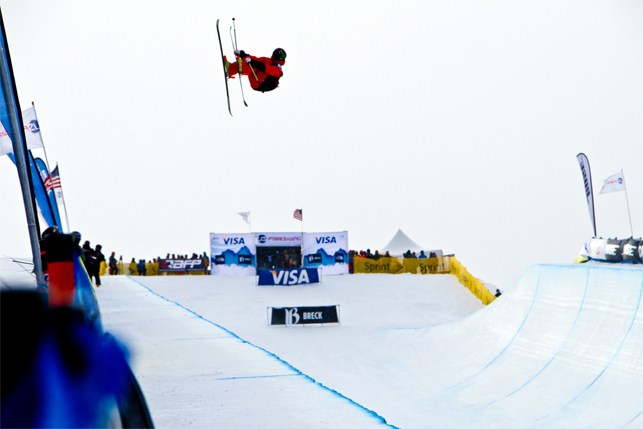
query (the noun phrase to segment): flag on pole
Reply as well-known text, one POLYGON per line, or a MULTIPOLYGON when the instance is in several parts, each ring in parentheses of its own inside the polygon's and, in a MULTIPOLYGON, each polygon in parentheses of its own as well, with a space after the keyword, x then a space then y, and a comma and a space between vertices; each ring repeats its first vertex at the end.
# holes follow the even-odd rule
POLYGON ((604 184, 600 192, 602 194, 626 190, 625 182, 624 177, 622 169, 620 172, 611 176, 604 181, 604 184))
MULTIPOLYGON (((28 149, 44 148, 39 126, 36 116, 35 109, 33 107, 22 111, 23 126, 28 149)), ((13 153, 12 142, 9 134, 5 128, 1 126, 0 131, 0 156, 3 155, 13 153)))
POLYGON ((303 221, 303 213, 302 209, 296 209, 294 212, 294 218, 300 221, 303 221))
POLYGON ((58 170, 58 166, 57 165, 48 176, 45 180, 44 185, 47 192, 51 191, 55 188, 59 188, 61 187, 59 174, 58 170))
POLYGON ((250 224, 249 220, 250 212, 240 212, 238 213, 248 225, 249 224, 250 224))

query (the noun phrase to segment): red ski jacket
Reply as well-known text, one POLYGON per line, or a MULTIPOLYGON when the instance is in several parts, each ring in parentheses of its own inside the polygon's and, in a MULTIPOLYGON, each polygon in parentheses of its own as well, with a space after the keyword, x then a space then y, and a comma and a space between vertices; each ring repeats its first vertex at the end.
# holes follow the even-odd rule
POLYGON ((243 75, 248 76, 252 88, 257 91, 265 92, 273 90, 278 87, 279 80, 283 75, 282 66, 285 65, 285 61, 274 61, 267 57, 256 57, 248 54, 243 60, 243 75), (251 59, 250 63, 246 62, 249 57, 251 59))

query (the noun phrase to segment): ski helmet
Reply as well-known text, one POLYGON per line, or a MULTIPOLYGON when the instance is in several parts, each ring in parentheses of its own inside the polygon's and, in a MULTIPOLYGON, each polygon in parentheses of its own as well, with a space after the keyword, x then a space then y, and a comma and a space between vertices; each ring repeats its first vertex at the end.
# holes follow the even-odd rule
POLYGON ((286 52, 282 48, 278 48, 273 51, 271 58, 271 60, 276 61, 284 61, 286 58, 286 52))

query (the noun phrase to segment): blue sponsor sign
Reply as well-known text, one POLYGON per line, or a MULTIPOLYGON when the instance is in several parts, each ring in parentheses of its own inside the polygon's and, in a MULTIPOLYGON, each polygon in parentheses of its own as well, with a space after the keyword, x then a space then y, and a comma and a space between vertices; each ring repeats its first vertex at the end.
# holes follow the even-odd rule
POLYGON ((272 285, 291 286, 304 284, 319 283, 319 274, 317 268, 300 268, 302 269, 278 270, 260 270, 259 273, 258 285, 272 285))

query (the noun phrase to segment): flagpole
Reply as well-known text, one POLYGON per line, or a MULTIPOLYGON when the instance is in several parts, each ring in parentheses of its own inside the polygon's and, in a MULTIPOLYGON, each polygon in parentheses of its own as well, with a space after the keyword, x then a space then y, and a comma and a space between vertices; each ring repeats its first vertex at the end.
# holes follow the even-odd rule
MULTIPOLYGON (((68 217, 67 213, 65 200, 64 198, 64 194, 62 189, 62 185, 60 182, 60 186, 61 198, 62 199, 65 212, 66 223, 67 227, 67 232, 71 234, 71 230, 69 226, 68 217)), ((58 168, 58 163, 56 163, 56 168, 58 168)), ((60 177, 60 173, 58 169, 58 173, 60 177)), ((55 192, 55 187, 54 189, 54 194, 55 192)))
MULTIPOLYGON (((52 170, 48 161, 48 158, 46 148, 44 144, 44 140, 42 136, 42 132, 40 129, 40 125, 38 120, 37 113, 35 106, 35 102, 32 101, 32 106, 34 110, 34 115, 38 124, 40 136, 42 143, 42 147, 45 158, 45 161, 50 174, 51 174, 52 170)), ((66 204, 64 204, 64 197, 62 189, 62 184, 60 188, 62 198, 65 211, 65 215, 67 228, 67 232, 70 233, 71 231, 69 227, 68 217, 66 208, 66 204)), ((54 189, 54 199, 55 197, 55 187, 54 189)), ((57 199, 55 199, 57 207, 57 199)), ((55 166, 58 166, 57 162, 55 166)))
POLYGON ((629 204, 629 200, 627 194, 627 188, 625 184, 624 175, 623 170, 621 170, 621 175, 623 176, 624 186, 625 193, 629 219, 631 231, 631 237, 634 238, 633 229, 632 225, 630 209, 629 204))
POLYGON ((27 221, 35 273, 37 282, 37 289, 41 292, 47 292, 47 287, 44 280, 42 262, 40 252, 39 238, 40 232, 36 212, 31 177, 26 159, 27 148, 22 121, 21 114, 13 72, 11 65, 3 17, 0 9, 0 20, 1 42, 0 46, 3 56, 0 66, 0 82, 6 111, 12 136, 12 145, 16 161, 27 221))

